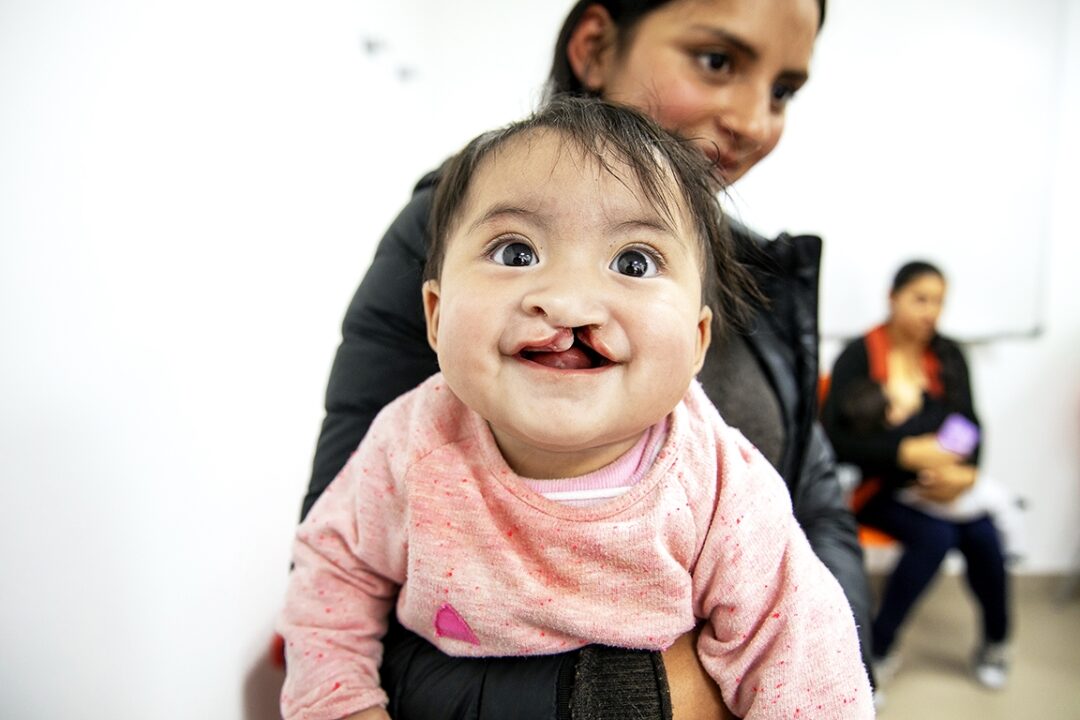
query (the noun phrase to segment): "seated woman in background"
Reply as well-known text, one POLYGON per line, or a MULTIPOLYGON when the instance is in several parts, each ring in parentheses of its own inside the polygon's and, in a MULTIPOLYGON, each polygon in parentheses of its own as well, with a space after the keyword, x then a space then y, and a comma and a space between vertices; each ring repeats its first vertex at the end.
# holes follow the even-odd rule
POLYGON ((978 420, 974 409, 967 364, 958 345, 936 332, 947 286, 942 272, 930 263, 918 261, 905 264, 896 274, 889 297, 889 320, 846 346, 834 365, 830 391, 822 411, 823 423, 840 461, 856 465, 862 474, 857 517, 863 523, 893 535, 905 548, 887 583, 872 629, 875 676, 880 684, 895 670, 898 661, 893 649, 897 632, 951 548, 960 549, 966 560, 967 580, 982 609, 983 638, 973 660, 977 681, 990 688, 1003 688, 1007 674, 1006 642, 1008 635, 1007 577, 999 534, 988 512, 948 512, 965 504, 961 499, 975 487, 980 445, 978 420))
MULTIPOLYGON (((897 492, 896 499, 904 504, 918 509, 932 516, 951 521, 977 520, 989 513, 1001 535, 1005 533, 1004 523, 1015 510, 1015 505, 1003 485, 984 475, 970 489, 956 497, 941 501, 929 498, 918 485, 904 487, 897 492)), ((861 437, 867 437, 879 432, 884 432, 903 423, 907 419, 902 410, 894 409, 884 385, 868 378, 855 378, 848 384, 837 408, 839 424, 846 430, 861 437)), ((978 447, 981 433, 977 425, 962 414, 953 412, 936 429, 936 440, 941 447, 968 459, 978 447)), ((856 501, 880 488, 880 483, 868 484, 856 497, 856 501)), ((1002 545, 1008 558, 1008 538, 1002 537, 1002 545)))

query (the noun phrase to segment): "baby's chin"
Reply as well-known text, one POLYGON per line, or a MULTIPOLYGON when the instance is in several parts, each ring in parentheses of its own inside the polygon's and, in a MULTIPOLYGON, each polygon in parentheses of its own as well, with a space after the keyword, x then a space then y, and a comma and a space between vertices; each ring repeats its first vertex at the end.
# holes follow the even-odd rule
POLYGON ((576 477, 602 468, 610 464, 632 448, 648 426, 616 435, 591 437, 581 428, 574 429, 563 426, 559 428, 551 427, 541 430, 535 428, 523 429, 519 428, 509 433, 491 427, 505 460, 517 474, 537 479, 576 477))

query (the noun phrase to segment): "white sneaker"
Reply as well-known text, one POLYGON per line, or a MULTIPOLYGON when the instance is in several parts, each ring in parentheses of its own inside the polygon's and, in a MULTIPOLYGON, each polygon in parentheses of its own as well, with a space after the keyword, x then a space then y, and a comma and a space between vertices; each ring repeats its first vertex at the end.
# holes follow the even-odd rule
POLYGON ((895 651, 883 656, 872 656, 871 660, 876 684, 879 687, 883 686, 892 680, 897 673, 901 664, 901 658, 895 651))
POLYGON ((974 657, 973 666, 975 677, 980 684, 989 689, 1000 690, 1006 685, 1008 673, 1008 646, 1004 643, 986 643, 978 649, 974 657))

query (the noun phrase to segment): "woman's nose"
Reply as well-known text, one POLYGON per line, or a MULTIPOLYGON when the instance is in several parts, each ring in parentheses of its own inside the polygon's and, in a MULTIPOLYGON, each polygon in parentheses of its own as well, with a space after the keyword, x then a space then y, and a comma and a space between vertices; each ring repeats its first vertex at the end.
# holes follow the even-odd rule
POLYGON ((737 150, 744 153, 766 144, 772 131, 773 116, 771 98, 771 88, 764 82, 747 80, 727 87, 727 101, 717 114, 717 122, 721 129, 732 136, 737 150))

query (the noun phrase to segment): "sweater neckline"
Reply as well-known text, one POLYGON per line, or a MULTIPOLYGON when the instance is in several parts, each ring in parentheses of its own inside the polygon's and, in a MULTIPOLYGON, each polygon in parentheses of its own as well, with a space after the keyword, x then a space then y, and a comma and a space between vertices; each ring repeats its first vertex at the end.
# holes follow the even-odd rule
POLYGON ((543 513, 553 517, 580 522, 605 519, 622 512, 652 492, 668 473, 677 455, 686 418, 686 404, 681 402, 667 417, 668 428, 667 435, 652 465, 636 483, 621 495, 598 503, 582 506, 571 505, 548 499, 529 487, 525 479, 518 475, 509 467, 498 448, 487 422, 477 413, 470 411, 468 421, 469 431, 476 441, 476 446, 491 477, 515 497, 543 513))

